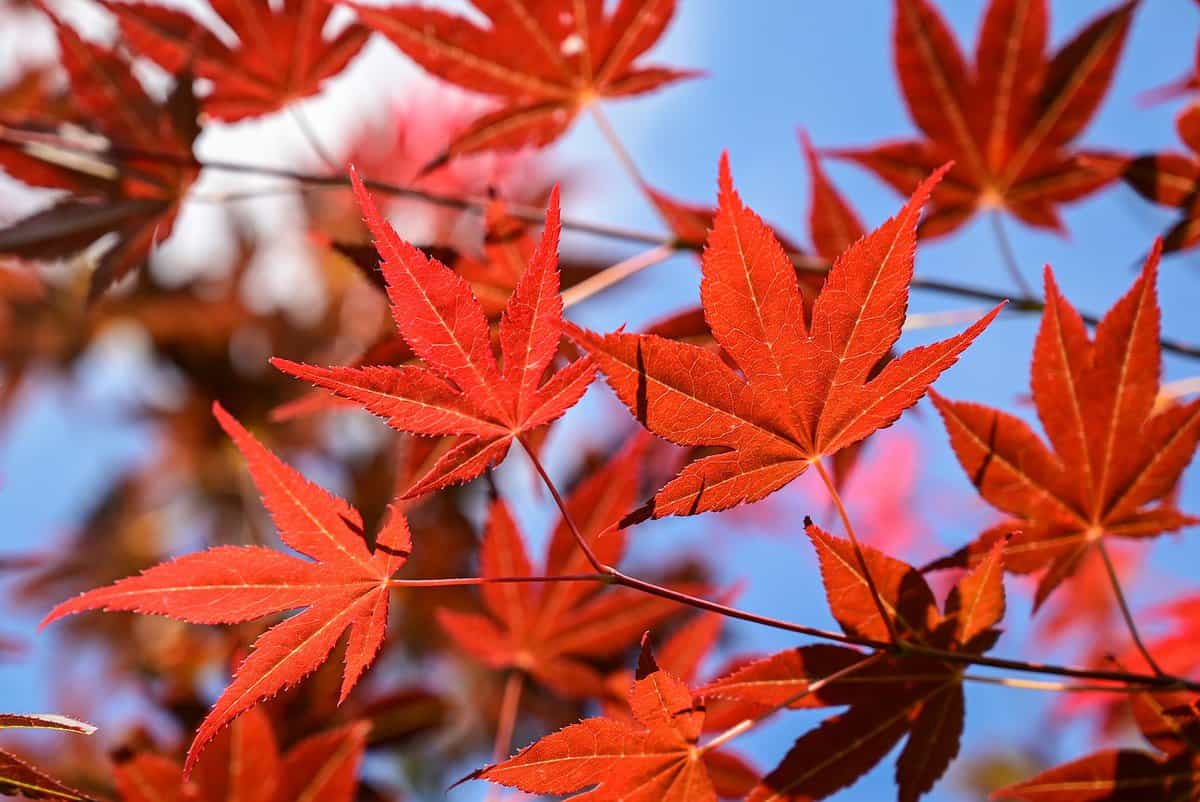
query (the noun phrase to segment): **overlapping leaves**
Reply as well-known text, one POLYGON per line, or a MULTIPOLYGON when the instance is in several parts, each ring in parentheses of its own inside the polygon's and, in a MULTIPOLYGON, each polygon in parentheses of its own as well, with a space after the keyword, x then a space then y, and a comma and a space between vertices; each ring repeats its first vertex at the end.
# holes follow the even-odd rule
POLYGON ((992 799, 1026 802, 1192 802, 1200 798, 1200 701, 1194 694, 1141 692, 1130 697, 1134 720, 1144 738, 1156 749, 1156 753, 1133 749, 1108 749, 1047 770, 1028 780, 1001 789, 992 794, 992 799))
MULTIPOLYGON (((816 707, 850 705, 848 710, 825 720, 815 729, 801 736, 776 768, 747 797, 748 802, 804 802, 821 799, 855 782, 908 736, 895 766, 900 802, 914 802, 934 785, 958 752, 965 714, 961 666, 925 657, 892 655, 825 685, 815 684, 864 660, 864 653, 852 648, 823 644, 788 650, 750 664, 707 685, 699 694, 768 706, 816 707)), ((997 547, 953 588, 940 614, 930 587, 913 567, 866 546, 863 561, 879 593, 883 610, 901 639, 911 644, 969 654, 983 654, 994 644, 1005 608, 1002 555, 997 547)), ((808 521, 806 530, 816 549, 831 611, 847 635, 884 642, 890 635, 850 541, 834 537, 808 521)))
POLYGON ((199 728, 189 752, 187 768, 193 770, 202 751, 227 724, 265 699, 300 681, 322 663, 348 630, 349 634, 341 692, 343 701, 374 660, 385 639, 391 577, 405 563, 412 546, 405 517, 394 512, 377 536, 373 551, 365 542, 361 515, 343 500, 312 483, 277 458, 217 405, 213 412, 246 458, 252 475, 285 543, 309 560, 264 547, 217 547, 167 562, 107 587, 87 592, 56 607, 44 623, 87 610, 129 611, 166 616, 197 624, 235 623, 293 610, 304 610, 263 633, 199 728))
POLYGON ((169 758, 149 752, 119 753, 113 776, 122 802, 299 802, 306 799, 327 802, 353 802, 357 797, 357 775, 363 754, 368 725, 359 722, 307 737, 282 754, 271 721, 261 708, 254 708, 223 730, 196 763, 189 778, 183 777, 183 767, 169 758))
POLYGON ((399 237, 383 217, 361 182, 354 176, 356 193, 380 254, 393 316, 399 333, 423 364, 353 368, 323 368, 274 359, 275 367, 361 405, 399 430, 423 436, 457 436, 459 440, 404 496, 410 498, 474 478, 504 458, 513 442, 554 421, 579 400, 591 381, 595 371, 590 359, 578 359, 555 373, 550 370, 559 348, 563 323, 557 254, 560 227, 557 191, 552 195, 542 239, 506 304, 499 327, 500 360, 494 352, 486 316, 479 301, 464 278, 399 237))
POLYGON ((54 17, 62 63, 70 79, 69 97, 55 104, 35 104, 0 111, 0 164, 10 176, 34 186, 71 190, 71 195, 0 230, 0 252, 25 258, 52 259, 79 254, 107 235, 115 234, 115 241, 98 258, 91 286, 91 297, 96 297, 114 282, 142 266, 154 247, 170 234, 185 194, 198 175, 191 149, 199 130, 190 79, 183 73, 169 97, 161 103, 152 100, 134 74, 130 63, 121 52, 83 39, 65 23, 54 17), (99 147, 89 138, 73 145, 39 137, 37 131, 71 122, 85 123, 105 140, 99 147))
POLYGON ((933 193, 931 214, 922 224, 922 235, 941 235, 959 227, 981 208, 1003 208, 1030 225, 1062 231, 1057 205, 1084 197, 1117 177, 1124 161, 1110 153, 1076 148, 1073 144, 1098 109, 1112 80, 1136 4, 1129 1, 1094 19, 1052 55, 1045 52, 1049 27, 1048 0, 992 0, 987 7, 975 50, 974 64, 969 66, 944 18, 928 0, 896 0, 893 46, 896 72, 909 112, 924 137, 887 142, 871 148, 837 150, 834 154, 862 165, 903 194, 910 194, 932 169, 952 158, 956 163, 933 193))
MULTIPOLYGON (((542 586, 507 582, 483 585, 482 598, 486 614, 441 609, 437 618, 461 649, 490 667, 522 670, 553 691, 571 698, 597 697, 605 694, 605 676, 593 665, 596 659, 615 656, 636 643, 641 634, 680 610, 675 603, 622 588, 608 589, 595 583, 550 581, 542 586)), ((614 526, 635 502, 645 444, 635 440, 608 464, 584 480, 566 500, 566 506, 597 558, 608 565, 618 565, 625 549, 626 535, 614 526)), ((592 570, 565 521, 560 521, 551 535, 542 572, 535 572, 522 536, 507 505, 499 500, 492 503, 480 553, 480 574, 485 580, 582 575, 592 570)))

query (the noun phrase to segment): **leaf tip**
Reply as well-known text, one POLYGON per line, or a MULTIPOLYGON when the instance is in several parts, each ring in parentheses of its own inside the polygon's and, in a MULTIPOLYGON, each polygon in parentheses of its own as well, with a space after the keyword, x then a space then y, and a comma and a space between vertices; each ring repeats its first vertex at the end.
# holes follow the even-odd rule
POLYGON ((636 673, 636 678, 639 680, 643 679, 660 670, 652 651, 650 640, 650 632, 646 631, 642 637, 636 673))

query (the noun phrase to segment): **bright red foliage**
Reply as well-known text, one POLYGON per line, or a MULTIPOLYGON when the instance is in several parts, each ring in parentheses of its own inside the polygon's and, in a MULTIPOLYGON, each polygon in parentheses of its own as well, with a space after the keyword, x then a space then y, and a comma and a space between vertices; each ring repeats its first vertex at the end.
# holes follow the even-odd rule
POLYGON ((387 628, 390 580, 408 558, 412 546, 407 521, 395 512, 378 535, 372 550, 365 541, 360 515, 342 499, 313 484, 277 458, 218 405, 213 412, 241 451, 285 544, 311 559, 304 559, 263 547, 220 547, 181 557, 105 588, 93 590, 58 606, 46 617, 44 625, 69 615, 89 610, 127 611, 168 616, 196 624, 237 623, 295 609, 305 610, 263 633, 201 726, 188 754, 187 771, 193 770, 202 751, 227 724, 263 700, 300 681, 323 662, 347 630, 349 634, 341 692, 343 701, 381 649, 387 628))
POLYGON ((932 212, 922 225, 922 235, 931 236, 953 232, 981 208, 1003 208, 1030 225, 1063 231, 1056 206, 1086 196, 1116 178, 1124 161, 1108 153, 1072 148, 1072 142, 1085 128, 1105 96, 1117 64, 1136 3, 1130 1, 1095 19, 1051 56, 1045 53, 1049 22, 1046 0, 991 0, 976 44, 974 66, 969 66, 941 15, 927 0, 895 0, 894 64, 911 116, 924 135, 923 139, 892 141, 869 149, 840 149, 834 154, 866 167, 903 194, 911 194, 928 173, 951 158, 956 163, 932 194, 932 212))
MULTIPOLYGON (((750 664, 701 688, 700 695, 773 706, 786 704, 794 708, 850 705, 849 710, 825 720, 819 727, 800 737, 775 770, 747 797, 748 802, 819 800, 855 782, 888 754, 905 735, 909 738, 896 763, 900 802, 914 802, 937 781, 958 752, 964 717, 962 666, 923 657, 887 658, 867 666, 867 656, 853 648, 816 644, 782 652, 750 664), (826 685, 824 679, 861 663, 864 667, 826 685)), ((917 645, 980 654, 991 648, 1000 633, 995 627, 1005 612, 1002 557, 999 547, 955 585, 940 615, 929 586, 914 568, 873 548, 864 547, 865 563, 893 626, 904 640, 917 645)), ((835 538, 809 521, 806 529, 816 549, 831 611, 847 635, 885 642, 889 634, 849 541, 835 538)))
MULTIPOLYGON (((492 668, 513 668, 524 671, 538 682, 572 699, 603 696, 606 679, 593 664, 596 659, 617 655, 635 643, 643 633, 681 610, 677 604, 621 588, 606 590, 594 583, 560 582, 540 586, 522 583, 485 584, 481 592, 486 614, 439 609, 437 618, 459 648, 492 668)), ((612 530, 637 499, 639 465, 644 455, 644 443, 636 438, 612 461, 582 482, 565 503, 597 557, 607 564, 618 565, 626 546, 625 532, 612 530)), ((524 540, 505 502, 493 501, 480 550, 480 573, 483 578, 579 575, 587 573, 591 568, 564 520, 559 522, 550 537, 544 566, 535 571, 527 552, 524 540)))
POLYGON ((428 170, 458 155, 488 149, 547 145, 563 135, 582 109, 601 98, 614 98, 644 93, 694 73, 661 67, 638 67, 635 63, 662 35, 675 12, 675 0, 624 0, 608 15, 601 0, 473 0, 473 5, 487 18, 490 27, 482 28, 465 17, 417 5, 383 7, 352 4, 362 21, 381 33, 433 75, 464 88, 496 97, 501 107, 477 119, 468 130, 455 137, 441 157, 430 164, 428 170))
POLYGON ((472 776, 532 793, 570 795, 571 799, 593 802, 716 802, 717 797, 707 757, 713 753, 698 747, 705 716, 704 707, 697 704, 690 689, 679 680, 659 668, 646 647, 639 662, 638 675, 629 692, 628 700, 635 719, 634 723, 608 718, 589 718, 543 738, 506 761, 484 768, 472 776), (577 794, 590 786, 593 790, 577 794))

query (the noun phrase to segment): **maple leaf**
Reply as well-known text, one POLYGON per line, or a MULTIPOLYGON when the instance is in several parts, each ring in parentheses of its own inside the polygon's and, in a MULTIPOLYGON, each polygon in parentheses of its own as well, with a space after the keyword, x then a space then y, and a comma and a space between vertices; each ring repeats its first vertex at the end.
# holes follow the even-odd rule
POLYGON ((1200 700, 1193 693, 1142 693, 1133 694, 1130 702, 1138 728, 1147 741, 1157 749, 1157 753, 1131 749, 1108 749, 1047 770, 1030 779, 995 791, 991 799, 1030 802, 1192 802, 1200 798, 1200 700))
POLYGON ((916 225, 922 205, 944 169, 925 182, 899 214, 846 250, 834 263, 813 306, 811 325, 806 321, 803 298, 789 260, 768 226, 744 205, 734 189, 727 158, 721 158, 719 208, 702 260, 701 296, 706 319, 718 344, 739 369, 735 372, 718 354, 698 346, 654 336, 616 332, 602 335, 566 323, 569 335, 595 357, 610 386, 635 417, 653 433, 682 446, 721 446, 725 451, 692 462, 656 495, 649 510, 655 517, 718 510, 761 499, 803 473, 810 465, 893 423, 991 322, 1000 306, 958 336, 907 352, 873 373, 899 337, 913 268, 916 225))
POLYGON ((424 169, 430 170, 456 156, 486 149, 506 149, 550 144, 566 131, 580 111, 600 98, 615 98, 644 93, 696 73, 657 67, 635 67, 635 62, 659 40, 674 15, 676 0, 622 0, 609 16, 598 0, 579 3, 569 0, 506 0, 472 0, 473 6, 489 20, 486 29, 459 15, 414 5, 382 7, 349 3, 363 22, 385 36, 424 69, 439 78, 469 90, 495 97, 501 107, 478 118, 467 130, 457 135, 441 156, 424 169))
POLYGON ((170 759, 153 753, 118 754, 113 776, 123 802, 296 802, 300 800, 320 800, 324 802, 353 802, 356 798, 358 768, 362 758, 369 726, 360 722, 313 735, 301 741, 281 755, 270 720, 261 708, 253 708, 217 736, 193 769, 190 780, 184 778, 181 765, 170 759))
POLYGON ((1180 512, 1168 496, 1194 454, 1200 434, 1200 401, 1171 403, 1156 411, 1161 364, 1160 321, 1156 282, 1161 243, 1157 243, 1132 287, 1104 316, 1091 340, 1079 314, 1061 293, 1048 266, 1045 271, 1046 305, 1033 354, 1031 383, 1035 408, 1051 447, 1047 447, 1029 425, 1011 414, 973 403, 954 402, 932 393, 961 466, 986 501, 1012 517, 985 532, 976 547, 987 548, 998 533, 1017 532, 1006 548, 1007 568, 1024 573, 1044 569, 1034 600, 1039 606, 1064 579, 1073 573, 1088 550, 1106 536, 1146 538, 1194 524, 1198 520, 1180 512))
MULTIPOLYGON (((657 650, 656 661, 662 669, 692 688, 697 684, 701 665, 715 647, 727 619, 719 613, 705 612, 693 617, 668 637, 657 650)), ((738 753, 725 746, 706 749, 704 758, 713 786, 721 799, 742 799, 758 784, 762 774, 738 753)), ((760 713, 763 706, 715 698, 705 698, 704 703, 705 716, 702 733, 721 733, 760 713)), ((628 688, 637 678, 633 671, 623 669, 610 673, 607 681, 609 696, 603 700, 602 710, 606 717, 632 720, 633 715, 628 703, 628 688)), ((732 673, 733 668, 729 667, 715 676, 732 673)), ((735 660, 734 665, 739 665, 745 660, 735 660)))
POLYGON ((531 793, 565 795, 590 802, 717 802, 717 793, 709 770, 708 751, 698 745, 705 717, 704 710, 684 683, 659 668, 645 644, 636 677, 627 697, 634 722, 604 717, 587 719, 546 736, 509 759, 475 772, 470 779, 478 778, 531 793))
MULTIPOLYGON (((731 699, 770 707, 786 704, 793 709, 849 705, 849 710, 825 720, 815 729, 801 736, 776 768, 747 797, 748 802, 811 802, 850 785, 885 757, 906 734, 908 739, 895 764, 900 802, 914 802, 934 785, 958 752, 965 712, 961 685, 963 666, 926 658, 885 655, 881 660, 827 684, 822 680, 864 661, 862 651, 825 643, 788 650, 751 663, 699 690, 700 697, 731 699)), ((892 625, 887 627, 850 541, 832 536, 808 520, 805 528, 817 551, 829 605, 842 630, 851 636, 886 641, 892 628, 907 642, 978 655, 990 649, 1000 632, 994 626, 1004 616, 1003 555, 998 545, 953 588, 940 615, 932 592, 917 570, 866 545, 862 556, 892 625)))
MULTIPOLYGON (((605 693, 605 678, 589 661, 619 654, 635 642, 646 630, 680 610, 676 603, 621 588, 604 589, 604 585, 574 582, 550 582, 541 587, 523 583, 484 584, 481 594, 487 615, 441 608, 437 619, 461 649, 492 668, 513 668, 528 672, 538 682, 569 698, 587 698, 605 693)), ((625 551, 626 535, 613 527, 636 502, 641 463, 645 454, 645 441, 637 437, 602 468, 586 478, 566 500, 567 508, 594 553, 604 564, 617 565, 625 551)), ((535 574, 521 534, 505 502, 493 501, 480 553, 480 573, 483 578, 568 575, 588 573, 592 568, 564 520, 559 521, 548 543, 543 573, 535 574)))
POLYGON ((839 149, 830 153, 867 168, 903 194, 909 194, 932 168, 953 158, 955 166, 933 193, 931 215, 922 223, 922 236, 943 235, 963 225, 979 208, 1003 208, 1029 225, 1063 231, 1056 206, 1090 194, 1117 177, 1125 161, 1109 153, 1076 148, 1072 144, 1086 126, 1107 93, 1137 1, 1127 2, 1092 21, 1051 56, 1045 52, 1049 24, 1046 0, 992 0, 988 6, 975 49, 974 66, 969 66, 944 19, 927 0, 896 0, 893 44, 896 72, 911 116, 925 138, 888 142, 869 149, 839 149))
POLYGON ((45 618, 44 626, 65 616, 89 610, 128 611, 166 616, 196 624, 238 623, 292 610, 304 610, 265 632, 235 672, 233 680, 201 724, 188 754, 187 769, 190 773, 205 746, 233 719, 314 671, 349 630, 341 694, 343 701, 378 654, 386 633, 389 604, 389 580, 405 562, 412 548, 408 525, 403 516, 394 512, 378 535, 373 552, 364 541, 361 516, 347 502, 312 483, 271 453, 216 403, 213 412, 242 453, 285 544, 311 559, 304 559, 269 548, 224 546, 185 556, 62 603, 45 618))
POLYGON ((173 73, 189 66, 198 78, 210 80, 212 89, 203 99, 203 111, 217 119, 230 122, 267 114, 318 92, 324 82, 340 73, 368 41, 369 31, 360 25, 348 25, 330 40, 323 33, 334 7, 323 0, 285 0, 277 5, 261 0, 245 3, 228 0, 213 0, 211 8, 237 37, 237 44, 231 47, 188 14, 155 4, 101 0, 102 5, 115 15, 124 39, 134 51, 173 73))
MULTIPOLYGON (((808 221, 810 238, 817 257, 830 263, 866 233, 860 220, 826 175, 807 135, 801 131, 800 141, 809 168, 811 200, 808 221)), ((681 202, 645 185, 643 190, 680 244, 697 251, 701 250, 716 217, 717 209, 681 202)), ((673 314, 651 325, 646 332, 674 339, 685 339, 704 346, 716 346, 703 309, 698 307, 673 314)), ((775 235, 789 256, 796 257, 796 277, 799 284, 807 318, 811 319, 812 305, 824 282, 828 265, 814 265, 806 253, 776 230, 775 235)), ((835 481, 840 485, 857 459, 858 447, 850 447, 839 452, 832 461, 835 481)))
POLYGON ((1192 104, 1181 112, 1176 121, 1177 134, 1191 152, 1187 154, 1171 151, 1142 155, 1129 160, 1122 174, 1124 181, 1146 199, 1163 206, 1179 210, 1181 217, 1162 235, 1164 252, 1171 252, 1192 248, 1200 241, 1200 104, 1192 104))
MULTIPOLYGON (((35 800, 62 800, 68 802, 88 802, 91 798, 49 776, 6 751, 0 749, 0 796, 20 796, 35 800)), ((0 714, 0 729, 19 728, 49 730, 87 735, 95 733, 95 727, 65 716, 50 714, 0 714)))
POLYGON ((90 298, 96 298, 113 283, 142 265, 153 248, 170 234, 186 192, 199 173, 192 160, 192 145, 199 131, 189 80, 180 80, 171 95, 161 104, 152 101, 132 72, 130 63, 117 51, 86 41, 53 15, 63 64, 70 78, 71 100, 80 118, 95 126, 107 140, 107 148, 87 155, 11 133, 0 124, 0 152, 8 153, 0 162, 13 177, 40 186, 72 189, 75 193, 0 230, 0 252, 26 258, 55 259, 79 253, 112 232, 117 240, 99 259, 91 283, 90 298), (168 159, 137 158, 136 150, 165 154, 168 159))
POLYGON ((556 251, 560 231, 557 189, 552 194, 542 239, 507 303, 499 326, 501 359, 498 363, 481 303, 461 276, 400 238, 384 219, 356 174, 352 174, 353 185, 380 254, 394 320, 401 336, 424 365, 321 368, 274 358, 271 363, 281 370, 359 404, 402 431, 425 436, 460 436, 460 442, 438 460, 425 476, 406 491, 404 498, 412 498, 453 484, 469 481, 505 457, 513 441, 556 420, 578 401, 595 375, 591 359, 579 359, 546 378, 558 350, 563 324, 556 251))

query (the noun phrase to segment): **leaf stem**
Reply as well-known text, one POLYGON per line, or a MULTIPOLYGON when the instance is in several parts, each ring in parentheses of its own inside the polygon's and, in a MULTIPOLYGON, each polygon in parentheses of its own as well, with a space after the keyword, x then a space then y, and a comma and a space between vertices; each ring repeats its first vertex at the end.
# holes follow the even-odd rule
POLYGON ((876 608, 887 630, 890 641, 894 644, 899 644, 900 640, 892 618, 887 611, 877 586, 872 576, 853 526, 835 484, 823 465, 821 460, 817 459, 813 463, 827 490, 841 519, 855 554, 859 569, 862 573, 876 608))
POLYGON ((509 672, 506 680, 499 711, 497 729, 493 751, 493 762, 497 763, 508 757, 519 710, 523 687, 523 677, 522 672, 515 670, 509 672))
POLYGON ((1121 613, 1130 635, 1136 647, 1151 669, 1157 676, 1165 676, 1165 672, 1153 657, 1140 635, 1139 630, 1133 617, 1122 588, 1118 574, 1109 554, 1102 536, 1097 542, 1097 548, 1102 558, 1113 592, 1121 613))
POLYGON ((400 588, 433 588, 475 586, 491 584, 519 584, 565 582, 606 582, 609 578, 604 574, 562 574, 558 575, 536 576, 472 577, 445 578, 441 579, 389 579, 389 586, 400 588))
POLYGON ((1002 261, 1008 273, 1023 296, 1027 298, 1035 297, 1035 292, 1023 275, 1020 269, 1011 243, 1003 226, 1002 213, 999 208, 993 208, 988 215, 994 235, 1001 253, 1002 261))
POLYGON ((556 486, 545 470, 534 450, 523 437, 517 437, 538 474, 547 488, 560 511, 566 524, 589 563, 598 574, 609 574, 613 569, 600 561, 593 551, 571 515, 556 486))
POLYGON ((702 753, 718 748, 748 731, 765 719, 828 685, 877 662, 887 654, 882 651, 876 651, 860 660, 806 685, 804 689, 762 712, 743 720, 727 729, 698 749, 702 753))
POLYGON ((624 170, 640 191, 645 189, 646 183, 634 160, 598 103, 592 103, 588 108, 599 130, 624 170))
POLYGON ((628 278, 645 269, 666 260, 676 253, 676 249, 669 245, 659 245, 614 264, 589 276, 575 285, 564 290, 561 294, 564 307, 568 308, 577 304, 628 278))

